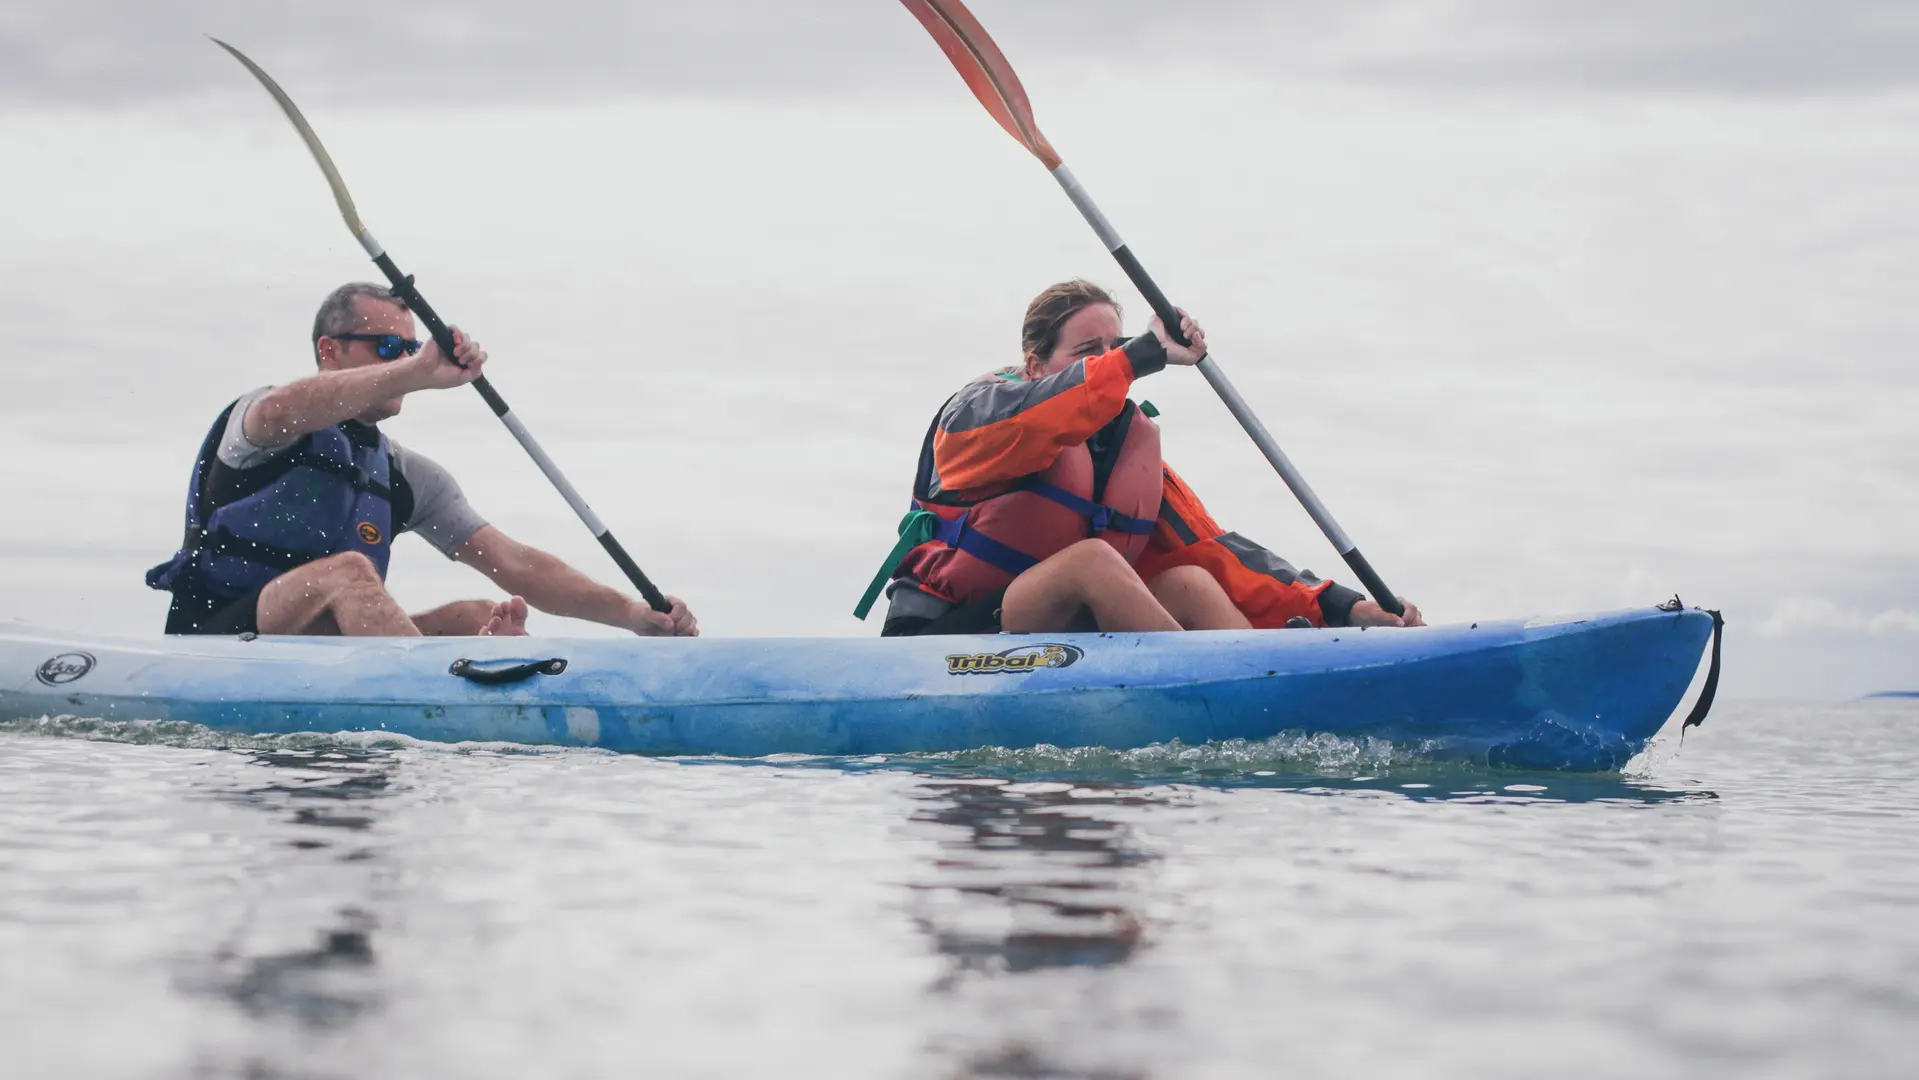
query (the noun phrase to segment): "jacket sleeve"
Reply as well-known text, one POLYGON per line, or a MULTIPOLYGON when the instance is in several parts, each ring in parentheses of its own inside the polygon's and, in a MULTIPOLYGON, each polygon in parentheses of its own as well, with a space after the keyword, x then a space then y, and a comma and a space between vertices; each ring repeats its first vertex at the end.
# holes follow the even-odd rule
POLYGON ((941 412, 934 438, 934 469, 940 490, 958 491, 1011 481, 1047 469, 1065 447, 1080 445, 1119 415, 1134 380, 1164 367, 1165 351, 1150 334, 1108 352, 1076 362, 1056 374, 1033 382, 991 377, 974 382, 952 398, 941 412))
POLYGON ((1300 570, 1263 547, 1235 533, 1223 531, 1181 479, 1169 467, 1164 469, 1164 492, 1160 515, 1147 550, 1138 565, 1142 577, 1148 581, 1169 569, 1190 564, 1206 569, 1256 628, 1283 628, 1292 617, 1304 617, 1315 626, 1345 626, 1361 593, 1300 570))

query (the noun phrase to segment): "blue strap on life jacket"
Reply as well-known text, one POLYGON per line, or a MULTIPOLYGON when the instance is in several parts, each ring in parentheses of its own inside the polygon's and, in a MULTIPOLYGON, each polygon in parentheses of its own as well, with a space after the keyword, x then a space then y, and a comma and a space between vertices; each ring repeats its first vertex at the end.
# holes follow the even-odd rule
POLYGON ((1015 577, 1038 564, 1039 559, 972 529, 969 524, 970 509, 953 520, 939 520, 934 529, 933 538, 983 561, 1015 577))
MULTIPOLYGON (((944 404, 931 423, 924 439, 915 478, 912 503, 899 526, 899 539, 855 608, 855 617, 863 620, 907 553, 921 544, 936 541, 966 553, 1014 577, 1040 563, 1037 558, 970 528, 969 520, 972 506, 1018 491, 1029 491, 1065 507, 1089 521, 1089 537, 1111 529, 1133 535, 1152 535, 1158 520, 1131 516, 1035 477, 1023 478, 1009 490, 986 499, 965 501, 932 493, 935 471, 933 446, 944 404), (947 520, 926 509, 931 506, 966 506, 957 518, 947 520)), ((1121 421, 1130 420, 1131 410, 1122 410, 1121 421)))
MULTIPOLYGON (((1015 577, 1038 564, 1042 560, 970 528, 970 509, 951 520, 936 519, 931 538, 977 558, 1015 577)), ((1151 535, 1157 522, 1127 515, 1102 504, 1092 502, 1047 482, 1035 481, 1022 487, 1026 490, 1057 503, 1088 519, 1093 534, 1112 529, 1135 535, 1151 535)))
POLYGON ((1125 514, 1110 507, 1081 497, 1065 489, 1044 481, 1035 481, 1026 489, 1057 503, 1088 519, 1094 534, 1112 529, 1134 535, 1151 535, 1156 527, 1156 520, 1140 518, 1125 514))

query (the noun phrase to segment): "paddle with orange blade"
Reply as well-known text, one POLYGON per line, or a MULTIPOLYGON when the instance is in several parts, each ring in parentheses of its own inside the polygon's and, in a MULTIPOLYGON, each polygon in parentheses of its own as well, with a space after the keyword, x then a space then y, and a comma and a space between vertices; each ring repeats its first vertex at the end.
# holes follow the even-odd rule
MULTIPOLYGON (((1045 165, 1174 338, 1182 341, 1179 314, 1037 127, 1030 104, 1017 75, 986 31, 959 0, 900 0, 933 36, 969 87, 997 122, 1045 165)), ((1329 512, 1209 354, 1198 363, 1199 370, 1382 609, 1403 615, 1403 606, 1329 512)))

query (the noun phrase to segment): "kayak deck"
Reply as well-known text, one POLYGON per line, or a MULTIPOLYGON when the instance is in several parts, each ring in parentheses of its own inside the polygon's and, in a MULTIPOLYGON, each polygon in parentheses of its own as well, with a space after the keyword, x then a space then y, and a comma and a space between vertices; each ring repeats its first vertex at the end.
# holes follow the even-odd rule
POLYGON ((863 755, 1051 745, 1128 749, 1176 740, 1189 744, 1299 732, 1382 739, 1435 756, 1530 768, 1614 769, 1639 752, 1673 714, 1692 680, 1712 628, 1706 612, 1647 610, 1409 629, 797 639, 94 638, 0 625, 0 720, 57 715, 192 722, 217 730, 262 734, 380 730, 430 740, 576 745, 655 755, 863 755))

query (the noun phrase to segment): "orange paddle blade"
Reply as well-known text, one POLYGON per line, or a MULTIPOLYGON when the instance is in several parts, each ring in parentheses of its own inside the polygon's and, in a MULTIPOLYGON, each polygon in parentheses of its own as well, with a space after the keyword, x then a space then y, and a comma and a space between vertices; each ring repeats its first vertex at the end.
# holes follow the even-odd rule
POLYGON ((1037 128, 1029 101, 1015 72, 983 27, 959 0, 901 0, 936 40, 980 102, 1007 132, 1017 139, 1050 170, 1061 165, 1061 158, 1037 128))

